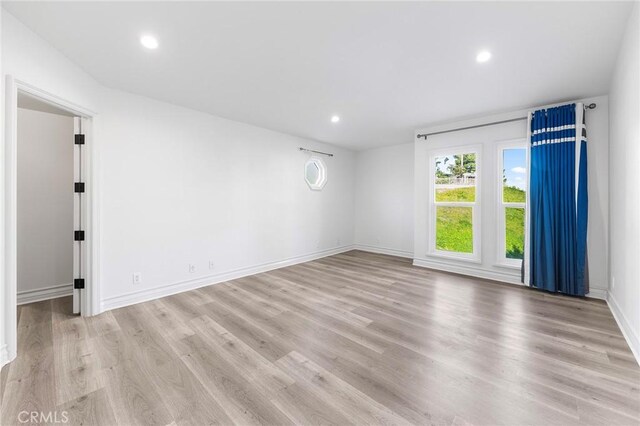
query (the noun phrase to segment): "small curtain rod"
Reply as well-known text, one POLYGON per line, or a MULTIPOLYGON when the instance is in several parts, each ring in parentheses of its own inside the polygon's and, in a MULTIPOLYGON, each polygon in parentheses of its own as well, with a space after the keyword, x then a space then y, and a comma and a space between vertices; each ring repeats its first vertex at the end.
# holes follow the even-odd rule
MULTIPOLYGON (((518 121, 525 120, 529 117, 526 116, 524 117, 520 117, 511 119, 492 122, 476 125, 447 130, 442 131, 423 134, 418 134, 417 137, 418 139, 422 137, 426 140, 428 136, 431 136, 441 134, 470 129, 477 128, 494 125, 501 124, 518 121)), ((597 108, 595 103, 592 103, 584 106, 584 110, 597 108)))
POLYGON ((302 151, 314 153, 324 155, 331 157, 335 156, 334 155, 334 154, 322 152, 320 151, 312 150, 301 147, 299 147, 299 150, 302 151))

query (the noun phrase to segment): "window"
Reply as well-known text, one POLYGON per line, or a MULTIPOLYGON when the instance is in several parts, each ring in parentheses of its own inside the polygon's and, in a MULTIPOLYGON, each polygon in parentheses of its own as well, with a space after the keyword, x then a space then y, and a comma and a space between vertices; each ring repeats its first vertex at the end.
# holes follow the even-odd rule
POLYGON ((479 259, 478 243, 479 239, 478 201, 479 197, 478 186, 478 149, 462 148, 440 153, 431 157, 431 188, 432 220, 431 227, 432 231, 431 254, 472 259, 479 259))
POLYGON ((326 167, 323 161, 319 158, 312 157, 305 163, 304 176, 305 180, 311 190, 322 190, 327 180, 327 176, 326 167))
POLYGON ((518 141, 500 146, 498 151, 500 170, 499 195, 498 200, 498 261, 503 264, 520 267, 524 255, 526 214, 525 207, 526 203, 527 151, 525 141, 518 141))

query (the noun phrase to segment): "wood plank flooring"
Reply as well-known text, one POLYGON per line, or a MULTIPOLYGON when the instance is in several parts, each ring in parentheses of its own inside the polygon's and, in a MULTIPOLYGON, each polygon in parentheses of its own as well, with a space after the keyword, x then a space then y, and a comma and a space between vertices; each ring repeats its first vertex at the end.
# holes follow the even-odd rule
POLYGON ((20 411, 50 413, 69 418, 68 424, 136 425, 283 424, 556 425, 640 425, 640 371, 605 302, 572 298, 414 267, 405 259, 354 251, 107 312, 91 319, 72 316, 69 297, 19 307, 19 357, 0 373, 1 425, 19 424, 20 411))

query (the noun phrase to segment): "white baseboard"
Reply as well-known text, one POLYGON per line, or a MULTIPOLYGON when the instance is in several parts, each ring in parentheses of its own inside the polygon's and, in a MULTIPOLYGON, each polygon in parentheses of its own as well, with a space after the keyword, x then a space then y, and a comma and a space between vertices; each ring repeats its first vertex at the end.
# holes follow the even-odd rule
POLYGON ((461 266, 435 260, 420 259, 414 258, 413 261, 413 265, 437 270, 446 272, 450 272, 472 277, 492 280, 524 286, 524 284, 520 282, 520 273, 512 273, 489 270, 469 265, 461 266))
POLYGON ((612 293, 608 293, 607 302, 614 317, 638 364, 640 365, 640 339, 636 332, 620 308, 620 307, 612 293))
POLYGON ((69 283, 33 290, 21 291, 17 293, 17 304, 20 305, 30 303, 72 295, 73 293, 73 283, 69 283))
POLYGON ((324 250, 305 255, 294 257, 279 261, 267 263, 206 276, 191 280, 182 281, 161 286, 120 295, 104 299, 101 303, 101 312, 151 300, 199 288, 272 270, 284 267, 306 262, 333 255, 353 250, 354 245, 350 245, 324 250))
POLYGON ((590 288, 590 292, 586 294, 586 297, 598 299, 603 300, 607 300, 608 294, 607 290, 598 288, 590 288))
MULTIPOLYGON (((512 273, 489 270, 469 265, 461 266, 435 260, 414 259, 413 265, 442 271, 455 273, 468 276, 493 280, 515 285, 526 286, 520 281, 521 277, 519 272, 512 273)), ((607 290, 592 287, 586 297, 604 300, 607 300, 607 290)))
POLYGON ((400 257, 413 259, 413 251, 406 251, 388 248, 368 245, 364 244, 355 244, 354 249, 374 253, 383 254, 400 257))

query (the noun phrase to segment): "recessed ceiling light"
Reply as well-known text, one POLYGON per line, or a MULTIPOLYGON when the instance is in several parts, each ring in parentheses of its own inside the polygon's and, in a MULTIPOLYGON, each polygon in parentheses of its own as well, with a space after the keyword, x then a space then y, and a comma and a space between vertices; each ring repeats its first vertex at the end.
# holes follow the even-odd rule
POLYGON ((489 61, 491 57, 491 53, 490 52, 485 50, 478 53, 476 58, 477 62, 482 63, 489 61))
POLYGON ((340 121, 340 117, 336 115, 333 115, 331 118, 331 122, 334 123, 338 123, 340 121))
POLYGON ((151 49, 156 49, 158 46, 158 42, 156 38, 150 35, 143 35, 140 39, 141 44, 146 48, 151 49))

